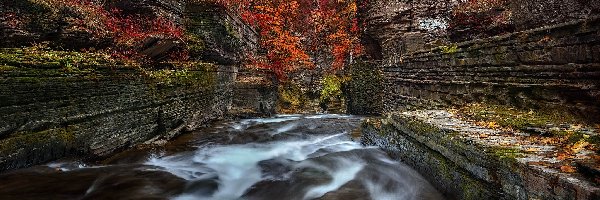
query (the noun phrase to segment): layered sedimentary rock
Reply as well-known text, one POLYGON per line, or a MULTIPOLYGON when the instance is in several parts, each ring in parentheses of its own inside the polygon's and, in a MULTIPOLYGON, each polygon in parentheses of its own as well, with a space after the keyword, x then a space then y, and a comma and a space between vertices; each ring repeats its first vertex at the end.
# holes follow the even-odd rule
POLYGON ((471 41, 457 44, 456 46, 432 49, 402 56, 399 62, 389 61, 383 66, 385 87, 384 103, 386 111, 431 107, 441 107, 461 105, 472 102, 487 102, 485 103, 511 105, 527 109, 534 109, 569 113, 584 117, 591 121, 597 121, 600 114, 600 61, 598 55, 600 55, 600 18, 587 20, 568 23, 480 40, 471 41))
POLYGON ((512 13, 513 22, 518 30, 526 30, 539 27, 578 20, 588 19, 600 13, 600 1, 594 0, 517 0, 519 1, 514 0, 510 2, 510 7, 508 8, 512 13))
MULTIPOLYGON (((230 15, 220 7, 202 7, 197 4, 182 5, 175 1, 128 1, 128 4, 116 4, 125 8, 136 8, 156 11, 160 15, 178 21, 189 27, 188 32, 204 41, 195 41, 184 45, 198 45, 193 57, 198 63, 181 71, 152 69, 150 65, 143 68, 100 64, 78 68, 77 63, 62 60, 42 62, 38 65, 30 63, 20 63, 21 59, 3 55, 0 66, 0 171, 30 166, 69 156, 92 158, 107 156, 122 149, 131 147, 138 144, 171 138, 187 130, 191 130, 209 121, 224 116, 232 106, 235 80, 242 54, 255 52, 256 33, 234 16, 230 15), (202 60, 218 64, 200 64, 202 60)), ((248 108, 248 112, 259 112, 270 113, 275 100, 268 96, 272 91, 265 90, 264 108, 257 106, 248 108)), ((167 50, 167 46, 159 46, 167 42, 159 39, 146 49, 148 54, 160 56, 167 50)), ((8 37, 5 41, 16 40, 26 43, 44 38, 29 37, 25 33, 25 39, 8 37)), ((38 49, 31 53, 34 59, 47 58, 42 56, 35 57, 35 53, 52 55, 52 51, 38 49)), ((249 91, 260 90, 263 86, 250 85, 246 87, 249 91)), ((28 51, 21 49, 2 49, 6 51, 28 51)), ((60 45, 61 40, 50 40, 60 45)), ((248 101, 257 100, 237 98, 248 101)), ((26 4, 31 1, 19 1, 26 4)), ((73 51, 73 56, 79 55, 73 51)))
MULTIPOLYGON (((69 4, 80 5, 80 1, 63 1, 65 8, 58 5, 53 5, 54 2, 49 0, 23 0, 15 1, 12 0, 0 2, 0 33, 3 39, 0 43, 0 47, 14 47, 27 46, 33 43, 47 43, 52 46, 60 47, 63 49, 73 49, 78 50, 82 48, 91 48, 100 49, 111 45, 111 38, 96 35, 92 29, 97 29, 102 22, 98 21, 89 24, 97 23, 87 28, 85 24, 80 21, 86 17, 81 15, 89 14, 96 18, 92 20, 102 20, 103 14, 99 11, 89 10, 95 8, 103 8, 102 6, 90 7, 81 10, 76 6, 69 7, 69 4)), ((117 9, 121 11, 122 17, 131 16, 150 19, 162 18, 174 23, 176 25, 182 25, 184 8, 184 4, 179 0, 123 0, 111 1, 110 4, 102 4, 97 0, 91 0, 90 2, 102 5, 107 9, 117 9)))
POLYGON ((500 141, 491 141, 491 147, 477 141, 479 136, 493 130, 480 130, 471 124, 461 128, 451 116, 443 111, 431 111, 432 115, 423 115, 414 110, 458 107, 473 103, 509 105, 520 109, 562 115, 574 116, 592 124, 600 122, 600 21, 597 15, 598 1, 580 1, 574 0, 540 1, 534 0, 510 1, 499 10, 492 10, 491 14, 498 13, 509 14, 507 25, 515 32, 497 32, 501 35, 476 34, 453 41, 450 30, 433 30, 419 29, 415 20, 424 20, 418 17, 450 19, 452 9, 459 5, 452 1, 431 2, 425 5, 437 10, 415 10, 414 6, 428 1, 400 1, 378 0, 361 11, 361 19, 366 25, 363 38, 367 54, 372 59, 370 63, 382 70, 383 113, 391 114, 380 122, 372 122, 363 127, 363 143, 381 147, 387 150, 391 156, 408 164, 424 175, 451 199, 598 199, 600 190, 588 180, 581 180, 564 173, 529 165, 529 161, 510 158, 506 148, 496 148, 492 145, 500 141), (402 113, 396 111, 410 111, 402 113))
POLYGON ((453 0, 446 0, 442 1, 430 0, 422 0, 414 1, 404 0, 398 1, 380 0, 366 2, 365 6, 359 15, 364 24, 365 30, 363 37, 368 54, 372 57, 378 59, 382 58, 391 59, 395 59, 398 54, 414 51, 430 47, 437 46, 445 41, 444 35, 446 35, 445 30, 449 24, 447 20, 452 8, 457 3, 453 0))
POLYGON ((212 119, 222 116, 231 102, 232 73, 219 73, 217 67, 198 71, 190 71, 186 78, 159 79, 145 78, 136 71, 99 71, 82 74, 52 74, 50 69, 41 70, 27 69, 3 70, 0 85, 0 170, 19 168, 68 156, 82 155, 86 157, 101 157, 146 141, 160 139, 168 139, 185 130, 191 130, 212 119))
POLYGON ((523 141, 525 137, 514 134, 506 134, 496 130, 487 129, 458 119, 448 112, 439 110, 422 110, 400 113, 392 113, 380 120, 369 120, 363 124, 361 141, 365 144, 378 146, 387 151, 389 155, 411 166, 426 178, 450 199, 476 200, 481 199, 516 199, 520 200, 533 199, 600 199, 600 190, 593 180, 560 171, 544 165, 532 163, 555 162, 545 156, 558 151, 556 147, 551 145, 528 144, 523 141), (526 148, 538 148, 540 152, 525 152, 526 148), (508 148, 501 143, 518 144, 508 148))
POLYGON ((255 30, 243 22, 240 17, 235 14, 228 11, 221 6, 213 4, 197 3, 188 3, 185 7, 185 25, 187 32, 191 35, 197 37, 202 43, 191 49, 191 56, 200 60, 217 62, 223 64, 238 64, 243 60, 245 56, 254 54, 257 48, 258 42, 258 35, 255 30))

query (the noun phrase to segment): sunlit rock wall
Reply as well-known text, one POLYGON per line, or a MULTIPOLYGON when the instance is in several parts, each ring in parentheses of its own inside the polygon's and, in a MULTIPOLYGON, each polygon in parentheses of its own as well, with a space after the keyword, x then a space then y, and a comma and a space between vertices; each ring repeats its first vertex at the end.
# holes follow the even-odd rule
POLYGON ((515 149, 498 145, 497 138, 488 143, 478 135, 487 132, 493 131, 457 120, 444 111, 419 111, 400 113, 391 113, 382 119, 371 119, 362 124, 362 144, 377 146, 386 151, 392 158, 400 160, 415 169, 429 181, 449 199, 471 200, 492 199, 516 199, 520 200, 535 199, 550 199, 563 200, 586 199, 600 199, 600 188, 589 180, 581 177, 574 177, 568 174, 560 173, 546 167, 528 165, 532 157, 540 157, 534 154, 526 155, 515 153, 515 149))

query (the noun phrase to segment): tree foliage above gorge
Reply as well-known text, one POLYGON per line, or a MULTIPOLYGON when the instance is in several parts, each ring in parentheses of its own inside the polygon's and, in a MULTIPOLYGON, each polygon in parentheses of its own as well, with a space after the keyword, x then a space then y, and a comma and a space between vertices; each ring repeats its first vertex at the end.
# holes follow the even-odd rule
MULTIPOLYGON (((259 54, 248 58, 248 65, 255 68, 265 69, 273 71, 279 79, 286 79, 289 73, 302 69, 313 69, 317 64, 332 71, 340 69, 360 53, 361 49, 358 39, 359 27, 356 17, 357 5, 354 0, 182 0, 189 3, 216 3, 222 5, 231 12, 239 15, 247 23, 258 31, 261 50, 259 54)), ((185 33, 184 28, 171 19, 160 14, 132 9, 123 11, 119 4, 130 2, 126 0, 25 0, 15 1, 1 1, 0 26, 4 31, 14 30, 27 32, 33 39, 26 42, 50 42, 50 46, 79 51, 103 51, 117 57, 128 59, 143 60, 140 51, 149 38, 183 41, 186 45, 194 42, 185 33)), ((171 60, 178 61, 185 60, 189 57, 184 47, 171 52, 171 60)), ((23 44, 12 43, 18 46, 23 44)))
POLYGON ((357 3, 353 0, 232 0, 209 0, 223 5, 232 11, 237 12, 242 16, 243 20, 256 28, 260 36, 260 46, 266 50, 264 54, 250 58, 251 65, 257 68, 272 70, 280 79, 285 79, 287 74, 299 69, 310 69, 314 67, 318 58, 329 57, 333 59, 327 64, 329 69, 333 71, 341 69, 353 57, 361 53, 361 47, 358 40, 359 26, 356 17, 357 3))
POLYGON ((25 40, 29 42, 50 42, 52 46, 77 50, 85 49, 102 50, 114 54, 114 56, 131 58, 138 57, 139 47, 150 37, 173 40, 184 40, 183 29, 171 20, 159 15, 155 17, 154 13, 145 13, 125 12, 114 5, 121 1, 74 0, 8 0, 0 3, 3 8, 0 18, 3 22, 1 27, 6 30, 17 30, 29 35, 34 40, 25 40), (75 41, 72 39, 80 39, 75 41))

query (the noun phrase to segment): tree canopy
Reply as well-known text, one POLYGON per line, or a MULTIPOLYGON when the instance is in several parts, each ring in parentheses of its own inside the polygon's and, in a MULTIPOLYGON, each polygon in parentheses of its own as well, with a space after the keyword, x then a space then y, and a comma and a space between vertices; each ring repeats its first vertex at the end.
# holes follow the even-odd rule
POLYGON ((328 70, 339 70, 355 56, 361 53, 361 47, 358 40, 359 30, 358 20, 356 19, 357 3, 353 0, 296 0, 292 1, 286 0, 214 0, 214 2, 221 4, 229 9, 241 14, 243 20, 256 28, 260 36, 260 44, 265 52, 261 55, 250 58, 249 64, 257 68, 272 70, 280 79, 285 79, 287 73, 300 69, 309 69, 315 67, 316 62, 326 63, 328 70))

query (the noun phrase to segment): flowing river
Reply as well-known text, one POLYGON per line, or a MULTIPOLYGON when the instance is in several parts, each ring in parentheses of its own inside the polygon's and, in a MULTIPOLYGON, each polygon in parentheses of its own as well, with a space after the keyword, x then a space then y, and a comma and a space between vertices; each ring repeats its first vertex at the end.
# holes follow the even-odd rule
POLYGON ((161 147, 142 147, 126 151, 104 161, 92 164, 65 160, 26 169, 12 171, 0 175, 0 199, 164 199, 187 200, 198 199, 231 200, 238 199, 257 200, 261 199, 274 200, 337 199, 345 200, 358 199, 391 200, 444 199, 438 192, 414 170, 400 162, 392 160, 380 149, 363 145, 352 139, 351 133, 357 129, 362 119, 358 117, 341 115, 279 115, 272 118, 249 119, 215 122, 211 126, 181 136, 161 147))

